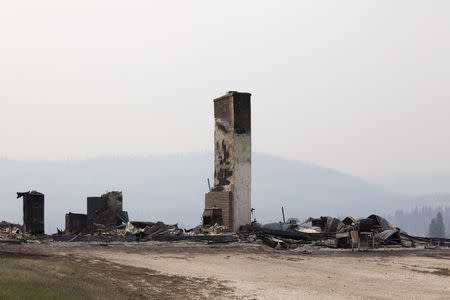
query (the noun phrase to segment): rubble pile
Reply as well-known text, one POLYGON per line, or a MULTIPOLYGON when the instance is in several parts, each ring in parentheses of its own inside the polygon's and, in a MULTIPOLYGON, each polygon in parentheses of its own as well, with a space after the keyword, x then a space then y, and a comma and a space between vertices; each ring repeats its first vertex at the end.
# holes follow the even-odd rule
POLYGON ((346 217, 341 220, 333 217, 325 216, 318 218, 309 218, 301 224, 297 224, 296 220, 292 220, 288 223, 274 223, 262 225, 255 223, 240 228, 239 236, 241 240, 251 242, 256 239, 260 240, 265 244, 273 248, 280 249, 292 249, 305 244, 316 246, 334 248, 339 248, 364 249, 384 247, 415 247, 417 243, 428 244, 438 244, 442 246, 450 246, 450 239, 436 239, 410 236, 400 229, 395 227, 387 220, 377 215, 371 215, 366 218, 362 218, 346 217), (312 226, 306 226, 309 222, 312 226))
POLYGON ((3 221, 1 222, 0 223, 0 238, 1 240, 14 239, 20 240, 24 239, 24 235, 23 226, 19 225, 20 224, 15 224, 3 221))
POLYGON ((0 221, 0 242, 6 243, 39 242, 43 239, 47 240, 73 242, 118 242, 163 241, 198 241, 210 243, 228 243, 232 242, 261 243, 276 249, 295 249, 306 245, 319 247, 357 249, 372 249, 382 247, 414 247, 418 244, 422 244, 426 248, 441 247, 439 246, 450 247, 450 239, 417 237, 409 235, 400 229, 395 227, 387 220, 377 215, 371 215, 366 218, 345 217, 341 220, 337 218, 326 216, 315 218, 309 218, 300 225, 296 219, 292 219, 285 223, 281 222, 261 225, 255 222, 249 225, 242 226, 237 233, 230 233, 226 226, 218 224, 210 226, 200 225, 191 229, 180 229, 177 224, 169 225, 162 222, 152 222, 128 221, 127 214, 116 219, 119 225, 92 223, 90 230, 82 226, 74 225, 78 219, 85 220, 85 215, 68 213, 70 224, 73 230, 60 230, 50 237, 44 235, 36 236, 25 233, 24 226, 0 221))
POLYGON ((185 231, 187 235, 197 235, 199 234, 216 235, 228 232, 227 231, 226 227, 222 225, 216 224, 212 226, 210 226, 200 225, 195 227, 195 228, 188 230, 185 231))
POLYGON ((89 233, 81 232, 75 235, 66 233, 62 231, 52 236, 54 241, 86 242, 92 241, 103 242, 129 242, 136 241, 140 242, 149 241, 202 241, 216 243, 225 243, 239 241, 236 235, 225 232, 225 227, 217 224, 209 227, 198 226, 192 229, 186 230, 180 229, 177 224, 173 225, 169 225, 162 222, 152 222, 130 221, 125 224, 119 225, 113 228, 109 227, 101 226, 101 224, 95 224, 96 229, 89 233))
POLYGON ((27 235, 24 231, 24 227, 22 225, 10 223, 5 221, 1 221, 0 224, 0 243, 21 243, 21 242, 33 239, 35 237, 27 235))
POLYGON ((183 230, 179 229, 177 225, 167 225, 162 222, 158 222, 154 223, 150 222, 139 222, 131 221, 126 224, 125 229, 125 234, 130 235, 134 235, 138 241, 143 240, 141 241, 150 240, 157 240, 158 238, 170 236, 179 236, 184 234, 183 230))

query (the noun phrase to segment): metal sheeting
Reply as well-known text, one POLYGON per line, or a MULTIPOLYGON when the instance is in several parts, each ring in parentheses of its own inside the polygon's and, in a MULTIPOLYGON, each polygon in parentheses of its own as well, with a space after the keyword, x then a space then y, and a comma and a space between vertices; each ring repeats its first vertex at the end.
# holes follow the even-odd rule
POLYGON ((329 233, 334 233, 338 232, 344 227, 344 223, 338 219, 333 217, 327 216, 322 216, 319 218, 315 219, 311 219, 312 226, 320 227, 322 232, 329 233))
POLYGON ((368 219, 372 219, 372 220, 376 221, 376 224, 385 230, 391 230, 395 229, 395 228, 390 222, 383 218, 377 215, 373 215, 375 214, 368 216, 368 219))

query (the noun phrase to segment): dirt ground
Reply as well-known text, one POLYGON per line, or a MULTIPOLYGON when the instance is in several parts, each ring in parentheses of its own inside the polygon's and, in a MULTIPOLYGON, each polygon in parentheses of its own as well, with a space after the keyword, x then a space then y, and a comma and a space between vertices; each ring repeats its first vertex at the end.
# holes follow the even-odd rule
MULTIPOLYGON (((112 243, 108 244, 88 243, 62 243, 51 242, 42 244, 0 245, 0 254, 44 255, 88 262, 104 262, 125 269, 135 270, 124 277, 133 286, 140 289, 143 298, 161 298, 158 293, 163 292, 166 299, 206 299, 210 298, 223 299, 450 299, 450 249, 380 249, 363 252, 353 252, 349 250, 311 248, 305 247, 294 250, 277 250, 258 244, 235 243, 227 245, 179 242, 112 243), (147 279, 140 273, 146 271, 153 276, 147 279)), ((107 275, 103 280, 111 280, 107 275)))

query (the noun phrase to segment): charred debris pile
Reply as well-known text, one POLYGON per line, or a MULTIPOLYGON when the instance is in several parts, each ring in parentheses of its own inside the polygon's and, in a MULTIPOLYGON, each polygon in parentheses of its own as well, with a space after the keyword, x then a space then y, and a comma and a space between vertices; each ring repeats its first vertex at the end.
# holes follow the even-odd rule
POLYGON ((42 241, 49 241, 53 239, 51 237, 44 234, 35 234, 26 229, 24 225, 17 224, 4 221, 0 221, 0 243, 10 243, 14 244, 27 243, 39 243, 42 241))
POLYGON ((127 212, 123 210, 123 197, 122 192, 116 191, 109 192, 97 197, 87 197, 87 214, 69 212, 65 217, 65 229, 51 236, 45 236, 44 231, 44 195, 36 191, 17 193, 17 198, 23 198, 24 203, 23 210, 24 221, 23 225, 0 222, 0 243, 30 243, 44 241, 88 242, 127 242, 160 241, 201 241, 211 243, 227 243, 232 242, 261 243, 276 249, 293 249, 306 245, 321 247, 355 249, 370 249, 384 247, 415 247, 418 243, 428 247, 450 247, 450 239, 418 237, 411 236, 400 229, 395 227, 387 220, 377 215, 371 215, 366 218, 346 217, 342 220, 332 217, 309 218, 301 224, 293 219, 287 222, 274 223, 261 225, 255 221, 248 225, 244 225, 234 231, 223 223, 223 218, 218 218, 212 222, 206 222, 192 229, 182 229, 175 224, 171 225, 159 222, 130 221, 127 212))
POLYGON ((412 248, 419 244, 432 248, 441 246, 446 247, 450 247, 450 239, 418 237, 409 235, 400 229, 395 227, 387 220, 377 215, 371 215, 366 218, 345 217, 341 220, 337 218, 327 216, 323 216, 319 218, 309 218, 304 222, 299 224, 293 219, 287 223, 274 223, 262 225, 255 223, 241 227, 240 232, 241 241, 247 239, 250 241, 260 240, 265 244, 273 248, 280 249, 293 249, 303 245, 309 245, 321 247, 364 250, 385 247, 403 247, 412 248))
POLYGON ((222 231, 223 226, 216 225, 209 228, 205 228, 201 225, 189 230, 179 228, 176 224, 170 225, 160 222, 128 221, 127 223, 101 230, 96 230, 90 233, 66 234, 61 231, 56 235, 52 236, 54 241, 72 241, 87 242, 91 241, 106 242, 125 242, 166 241, 203 241, 213 243, 222 243, 237 242, 239 237, 235 234, 227 233, 222 231))
POLYGON ((450 247, 450 239, 417 237, 409 235, 400 229, 395 227, 387 220, 377 215, 371 215, 366 218, 347 217, 342 220, 332 217, 309 218, 301 224, 292 219, 287 222, 272 223, 262 225, 255 222, 242 226, 238 231, 233 233, 225 226, 217 224, 212 225, 200 225, 191 229, 178 228, 177 224, 169 225, 162 222, 155 222, 133 221, 128 220, 128 214, 121 209, 122 197, 121 192, 111 192, 100 196, 102 200, 98 200, 99 207, 88 209, 88 214, 78 214, 70 213, 66 214, 66 228, 51 236, 43 234, 35 234, 27 230, 25 226, 6 222, 0 222, 0 243, 33 243, 43 241, 68 242, 134 242, 157 241, 197 241, 209 243, 228 243, 232 242, 253 243, 260 243, 279 250, 286 250, 300 248, 304 246, 365 250, 386 247, 414 247, 419 244, 427 248, 450 247))
POLYGON ((21 243, 21 241, 24 241, 30 239, 31 237, 25 234, 23 226, 19 224, 15 224, 4 221, 0 222, 0 242, 7 243, 21 243))
POLYGON ((138 241, 202 241, 210 243, 227 243, 232 242, 261 243, 276 249, 294 249, 300 246, 309 245, 318 247, 337 248, 357 250, 363 250, 387 247, 401 247, 412 248, 419 244, 429 247, 450 247, 450 239, 417 237, 409 235, 400 229, 395 227, 387 220, 377 215, 371 215, 366 218, 345 217, 341 220, 337 218, 327 216, 318 218, 310 218, 299 224, 293 219, 288 222, 271 223, 262 225, 255 222, 240 227, 234 234, 225 226, 217 224, 212 225, 200 225, 191 229, 180 229, 177 224, 171 225, 160 222, 153 222, 131 221, 123 218, 123 214, 117 214, 116 219, 117 224, 99 224, 94 222, 89 232, 85 229, 78 232, 59 231, 59 234, 53 236, 54 241, 102 241, 106 242, 119 241, 125 242, 138 241))

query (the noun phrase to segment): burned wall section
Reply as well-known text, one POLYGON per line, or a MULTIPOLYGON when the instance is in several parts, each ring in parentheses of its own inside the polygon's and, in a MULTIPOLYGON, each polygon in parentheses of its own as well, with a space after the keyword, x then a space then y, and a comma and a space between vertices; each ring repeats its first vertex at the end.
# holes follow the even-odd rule
POLYGON ((17 192, 17 198, 23 198, 23 217, 24 231, 29 234, 38 235, 44 234, 44 194, 40 193, 36 191, 31 191, 27 192, 17 192))
MULTIPOLYGON (((247 93, 229 92, 227 94, 214 100, 214 116, 215 120, 214 143, 215 154, 214 165, 214 184, 211 192, 223 192, 230 193, 231 201, 231 213, 229 230, 235 231, 242 225, 249 224, 251 216, 251 117, 251 105, 250 100, 251 94, 247 93)), ((205 209, 211 209, 207 205, 205 209)))
POLYGON ((212 191, 217 192, 223 191, 230 192, 234 179, 233 174, 234 176, 234 133, 233 122, 234 118, 233 105, 233 99, 232 95, 227 95, 218 99, 214 100, 215 126, 214 136, 215 150, 215 158, 214 185, 212 191))
POLYGON ((65 233, 68 234, 73 234, 84 233, 88 232, 87 219, 87 215, 85 214, 81 214, 73 213, 69 212, 69 213, 65 215, 65 233))
POLYGON ((106 202, 103 198, 99 197, 88 197, 87 200, 87 223, 89 230, 93 230, 93 225, 94 223, 99 224, 103 224, 102 215, 104 210, 105 212, 106 208, 106 202))
POLYGON ((121 215, 123 208, 123 199, 122 192, 114 191, 102 195, 101 197, 87 197, 87 222, 88 228, 92 229, 95 224, 99 224, 103 225, 107 227, 115 226, 121 224, 121 221, 119 217, 121 215))

